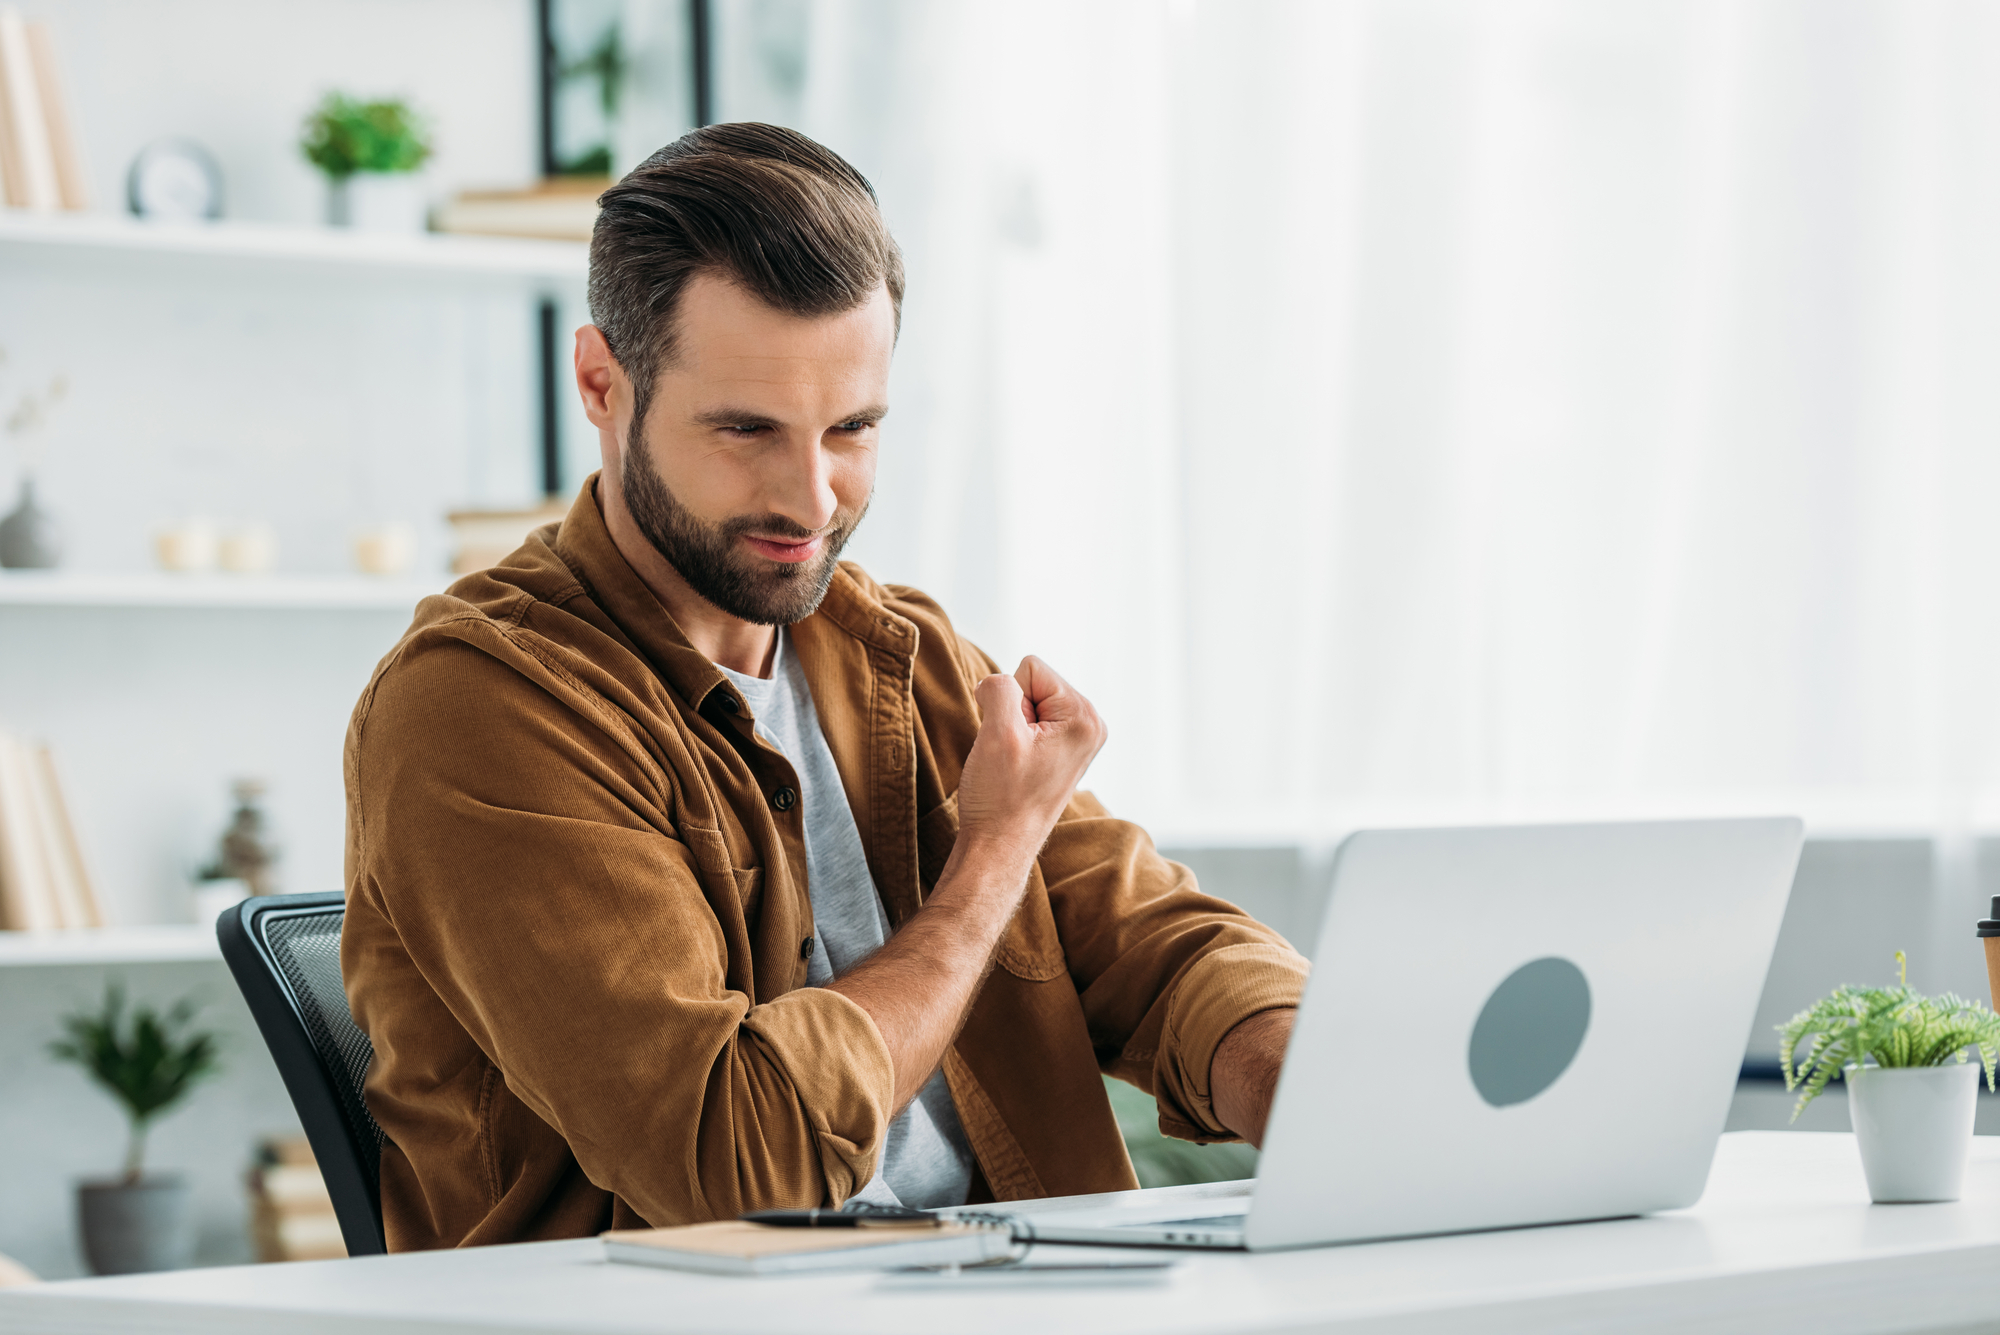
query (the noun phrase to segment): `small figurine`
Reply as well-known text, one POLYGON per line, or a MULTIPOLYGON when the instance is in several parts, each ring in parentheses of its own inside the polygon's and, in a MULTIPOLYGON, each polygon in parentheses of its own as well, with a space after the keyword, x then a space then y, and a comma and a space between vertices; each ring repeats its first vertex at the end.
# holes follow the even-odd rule
POLYGON ((232 790, 238 804, 229 826, 222 837, 216 861, 200 873, 203 880, 235 878, 244 881, 255 896, 277 893, 274 869, 278 854, 268 837, 266 817, 258 804, 267 787, 261 779, 246 778, 235 781, 232 790))

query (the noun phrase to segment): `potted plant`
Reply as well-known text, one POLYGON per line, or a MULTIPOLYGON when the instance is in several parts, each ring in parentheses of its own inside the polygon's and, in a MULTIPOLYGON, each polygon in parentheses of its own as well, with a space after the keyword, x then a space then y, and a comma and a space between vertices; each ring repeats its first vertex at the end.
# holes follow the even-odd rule
POLYGON ((65 1036, 48 1045, 53 1057, 79 1064, 120 1102, 131 1123, 123 1174, 117 1179, 79 1183, 79 1216, 85 1255, 95 1274, 109 1274, 182 1268, 192 1261, 194 1239, 187 1182, 175 1175, 143 1173, 144 1141, 151 1124, 182 1102, 198 1082, 218 1070, 215 1036, 187 1030, 196 1006, 184 999, 163 1015, 148 1006, 135 1007, 127 1020, 122 987, 111 984, 100 1012, 77 1012, 63 1018, 65 1036))
POLYGON ((1906 955, 1898 950, 1899 985, 1893 989, 1841 987, 1779 1027, 1782 1037, 1780 1055, 1788 1090, 1801 1089, 1793 1119, 1837 1076, 1847 1081, 1850 1114, 1872 1199, 1878 1203, 1959 1200, 1971 1143, 1981 1065, 1990 1089, 1994 1087, 1996 1057, 2000 1057, 2000 1017, 1984 1005, 1949 994, 1928 998, 1908 988, 1906 955), (1981 1064, 1966 1063, 1967 1049, 1977 1049, 1981 1064))
POLYGON ((329 182, 328 223, 365 231, 422 232, 426 226, 425 205, 414 174, 432 152, 425 128, 404 101, 394 99, 363 102, 337 92, 329 94, 307 118, 300 147, 306 158, 325 173, 329 182))

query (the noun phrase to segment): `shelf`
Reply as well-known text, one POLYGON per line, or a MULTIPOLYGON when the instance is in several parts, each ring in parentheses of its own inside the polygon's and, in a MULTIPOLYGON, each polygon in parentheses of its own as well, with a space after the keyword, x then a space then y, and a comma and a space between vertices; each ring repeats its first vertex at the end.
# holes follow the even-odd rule
POLYGON ((580 285, 588 275, 588 246, 575 242, 435 234, 396 235, 230 221, 167 225, 107 214, 38 214, 0 210, 0 257, 38 258, 67 253, 99 257, 122 254, 142 259, 211 261, 328 270, 349 274, 487 280, 496 279, 580 285))
POLYGON ((107 574, 0 571, 0 607, 139 608, 203 608, 207 609, 409 611, 423 598, 441 591, 444 582, 356 577, 221 575, 178 575, 163 573, 107 574))
POLYGON ((215 928, 197 923, 34 932, 0 931, 0 967, 140 963, 220 960, 215 928))

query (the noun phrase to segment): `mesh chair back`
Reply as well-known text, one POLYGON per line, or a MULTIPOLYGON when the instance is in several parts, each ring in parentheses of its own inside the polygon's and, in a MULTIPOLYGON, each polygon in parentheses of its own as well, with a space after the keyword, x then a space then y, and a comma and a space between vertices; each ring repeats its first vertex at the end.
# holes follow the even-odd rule
POLYGON ((317 1055, 337 1077, 334 1083, 346 1129, 362 1153, 371 1183, 378 1181, 380 1149, 384 1136, 362 1098, 362 1088, 373 1057, 372 1043, 353 1021, 344 990, 339 958, 340 938, 345 908, 310 914, 265 914, 260 920, 266 945, 282 971, 317 1055))
POLYGON ((337 893, 253 898, 231 908, 217 922, 222 950, 286 1084, 325 1179, 350 1256, 385 1252, 379 1200, 380 1153, 385 1137, 367 1108, 361 1091, 373 1054, 371 1042, 354 1022, 346 1000, 338 959, 345 898, 337 893))

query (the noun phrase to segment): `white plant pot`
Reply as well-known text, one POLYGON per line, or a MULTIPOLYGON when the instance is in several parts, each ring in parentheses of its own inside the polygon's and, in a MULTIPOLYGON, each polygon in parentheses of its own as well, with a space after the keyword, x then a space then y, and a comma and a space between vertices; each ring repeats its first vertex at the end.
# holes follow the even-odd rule
POLYGON ((252 890, 247 882, 239 878, 227 878, 196 882, 191 893, 195 923, 213 928, 223 913, 250 895, 252 890))
POLYGON ((329 182, 328 223, 358 231, 407 234, 425 232, 427 224, 426 200, 415 173, 360 172, 329 182))
POLYGON ((1960 1198, 1971 1146, 1981 1068, 1977 1062, 1951 1063, 1942 1066, 1909 1068, 1849 1067, 1843 1075, 1848 1085, 1848 1105, 1872 1199, 1878 1203, 1955 1201, 1960 1198))

